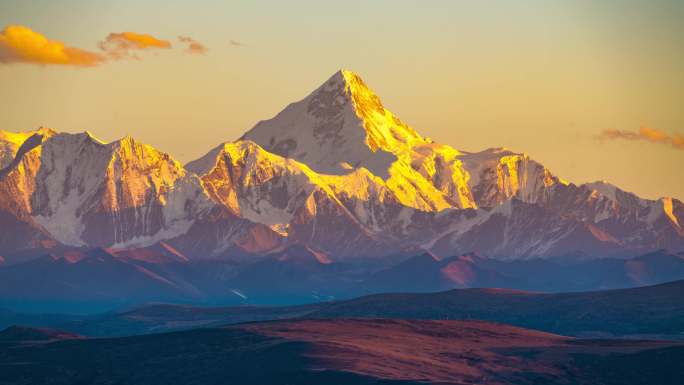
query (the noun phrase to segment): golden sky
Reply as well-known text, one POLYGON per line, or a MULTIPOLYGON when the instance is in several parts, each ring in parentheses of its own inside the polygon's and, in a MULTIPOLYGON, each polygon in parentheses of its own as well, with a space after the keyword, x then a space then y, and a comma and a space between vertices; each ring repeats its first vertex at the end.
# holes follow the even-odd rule
POLYGON ((378 93, 387 107, 422 134, 466 152, 501 146, 530 154, 560 176, 576 183, 603 179, 646 197, 684 196, 684 25, 684 1, 543 1, 539 0, 461 1, 194 1, 110 1, 98 0, 34 1, 2 0, 0 8, 0 129, 19 131, 48 126, 64 132, 89 130, 104 140, 113 140, 128 134, 168 152, 185 163, 200 156, 220 142, 235 139, 261 119, 270 118, 289 103, 302 98, 342 67, 355 71, 378 93))

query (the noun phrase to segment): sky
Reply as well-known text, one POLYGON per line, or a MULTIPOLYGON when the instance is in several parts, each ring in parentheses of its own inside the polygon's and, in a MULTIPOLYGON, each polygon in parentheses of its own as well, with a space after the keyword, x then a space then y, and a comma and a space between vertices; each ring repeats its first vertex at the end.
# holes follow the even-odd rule
POLYGON ((182 162, 196 159, 221 142, 236 139, 258 121, 272 117, 288 104, 304 97, 342 67, 358 73, 381 98, 385 106, 423 135, 467 152, 500 146, 528 154, 560 177, 578 184, 602 179, 645 197, 673 196, 684 200, 684 25, 684 2, 663 0, 547 1, 536 0, 446 1, 369 0, 365 1, 211 1, 0 0, 0 130, 23 131, 44 126, 67 132, 89 131, 106 142, 129 135, 169 153, 182 162), (56 45, 24 46, 39 41, 37 35, 56 45))

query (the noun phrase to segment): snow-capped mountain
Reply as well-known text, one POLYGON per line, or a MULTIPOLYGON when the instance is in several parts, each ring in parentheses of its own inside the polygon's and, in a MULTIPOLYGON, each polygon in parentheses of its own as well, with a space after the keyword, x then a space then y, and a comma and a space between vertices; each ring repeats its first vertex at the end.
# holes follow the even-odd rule
POLYGON ((45 129, 20 134, 0 132, 0 223, 9 230, 0 235, 0 254, 49 241, 72 246, 130 248, 150 245, 163 241, 191 258, 207 258, 263 255, 298 243, 333 260, 418 254, 425 248, 441 258, 473 251, 494 258, 633 255, 661 248, 684 250, 684 205, 677 199, 645 200, 602 181, 579 186, 565 181, 527 155, 496 147, 472 154, 426 139, 387 110, 356 73, 339 71, 306 98, 291 104, 271 119, 260 122, 237 141, 224 143, 184 167, 167 155, 129 137, 106 144, 87 134, 61 134, 45 129))
POLYGON ((192 174, 187 174, 182 166, 168 155, 160 152, 150 146, 139 143, 129 137, 107 144, 100 142, 88 133, 80 134, 59 134, 48 137, 40 146, 40 164, 35 176, 36 183, 30 198, 32 217, 60 242, 73 245, 107 244, 122 247, 135 243, 153 242, 185 233, 196 215, 210 204, 192 174))
POLYGON ((362 168, 344 175, 319 174, 300 162, 270 153, 251 141, 239 141, 221 145, 199 160, 188 164, 187 168, 200 175, 205 188, 216 202, 223 205, 237 216, 265 225, 291 242, 301 242, 334 255, 355 257, 380 255, 384 244, 382 230, 396 224, 403 225, 417 209, 402 205, 396 196, 381 179, 362 168))
POLYGON ((662 247, 682 249, 681 202, 675 199, 646 200, 602 182, 577 186, 553 175, 551 171, 525 154, 515 153, 502 148, 494 148, 475 153, 462 152, 446 145, 437 144, 419 135, 385 108, 377 97, 358 76, 348 71, 340 71, 303 100, 292 104, 272 119, 260 122, 243 136, 243 140, 253 140, 267 150, 306 164, 314 171, 335 175, 338 179, 332 185, 356 186, 351 191, 364 191, 357 186, 372 186, 383 191, 382 197, 393 197, 388 202, 397 202, 401 209, 390 209, 385 198, 379 207, 372 206, 378 199, 357 197, 351 202, 339 199, 368 234, 392 240, 385 243, 407 248, 411 243, 433 248, 444 256, 473 250, 498 257, 529 257, 555 255, 609 255, 656 249, 662 247), (387 221, 366 221, 370 213, 387 221), (401 210, 402 215, 387 215, 401 210), (373 182, 360 183, 359 179, 373 182))
MULTIPOLYGON (((123 247, 150 245, 161 240, 174 239, 188 232, 197 220, 214 207, 196 175, 186 172, 183 166, 168 155, 128 137, 108 144, 102 143, 88 133, 76 134, 61 134, 44 129, 29 136, 15 153, 15 159, 0 173, 0 200, 5 208, 3 214, 10 211, 22 226, 18 229, 8 224, 8 228, 21 233, 34 232, 33 236, 24 236, 36 241, 50 239, 65 245, 94 247, 98 246, 123 247)), ((22 246, 13 244, 12 236, 3 237, 3 249, 22 246)), ((35 246, 35 242, 27 242, 24 247, 35 246)))
POLYGON ((240 139, 254 141, 268 151, 300 161, 321 174, 346 175, 359 169, 365 169, 382 180, 396 195, 403 205, 425 211, 434 211, 452 207, 470 208, 476 205, 467 187, 467 178, 461 162, 457 158, 460 153, 452 148, 434 143, 430 140, 422 137, 384 107, 379 99, 356 74, 344 70, 338 72, 305 99, 290 105, 272 119, 260 122, 240 139))

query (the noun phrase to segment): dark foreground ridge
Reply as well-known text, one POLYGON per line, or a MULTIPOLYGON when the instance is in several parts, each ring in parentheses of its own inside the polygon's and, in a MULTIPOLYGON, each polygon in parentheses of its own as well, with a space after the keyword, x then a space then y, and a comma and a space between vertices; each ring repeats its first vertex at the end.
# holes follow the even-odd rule
POLYGON ((164 334, 104 339, 76 339, 28 342, 24 341, 2 342, 0 352, 1 384, 132 384, 214 384, 237 383, 246 385, 293 384, 451 384, 477 383, 498 384, 679 384, 684 375, 684 345, 671 342, 599 340, 579 340, 505 325, 476 321, 434 321, 370 319, 338 319, 334 320, 295 320, 245 324, 164 334))
POLYGON ((499 289, 460 289, 435 293, 405 293, 372 295, 344 301, 295 306, 272 307, 264 306, 208 307, 156 304, 122 311, 91 316, 34 315, 0 311, 0 328, 18 324, 62 329, 87 336, 117 336, 166 332, 201 327, 209 327, 244 322, 300 318, 334 319, 339 318, 384 318, 399 319, 468 320, 477 319, 510 324, 522 327, 566 335, 586 337, 616 337, 684 339, 684 280, 669 283, 638 288, 574 293, 547 294, 499 289))
POLYGON ((319 318, 368 317, 421 319, 475 319, 492 321, 567 335, 599 337, 627 336, 657 338, 684 338, 684 280, 657 285, 635 288, 586 292, 549 294, 500 289, 462 289, 436 293, 414 294, 379 294, 331 304, 313 312, 310 316, 319 318))

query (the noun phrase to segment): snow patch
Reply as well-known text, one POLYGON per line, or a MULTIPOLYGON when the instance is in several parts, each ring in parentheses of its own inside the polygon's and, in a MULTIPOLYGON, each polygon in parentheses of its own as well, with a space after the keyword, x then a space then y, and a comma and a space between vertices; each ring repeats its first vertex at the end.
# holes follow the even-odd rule
POLYGON ((190 229, 194 222, 194 220, 185 219, 181 220, 178 220, 167 225, 167 227, 152 235, 141 236, 132 238, 128 240, 110 245, 109 247, 117 249, 135 247, 144 247, 153 245, 161 241, 171 239, 184 234, 190 229))
POLYGON ((583 185, 591 190, 596 191, 600 194, 614 201, 617 200, 617 187, 604 181, 595 181, 597 182, 588 183, 583 185))
POLYGON ((45 228, 56 240, 66 245, 81 246, 85 245, 81 237, 85 227, 76 214, 81 206, 81 200, 78 193, 72 189, 64 200, 54 205, 55 209, 51 215, 38 215, 33 217, 35 221, 45 228))
POLYGON ((236 289, 231 289, 231 292, 241 298, 245 300, 249 299, 248 298, 245 294, 240 291, 236 289))

